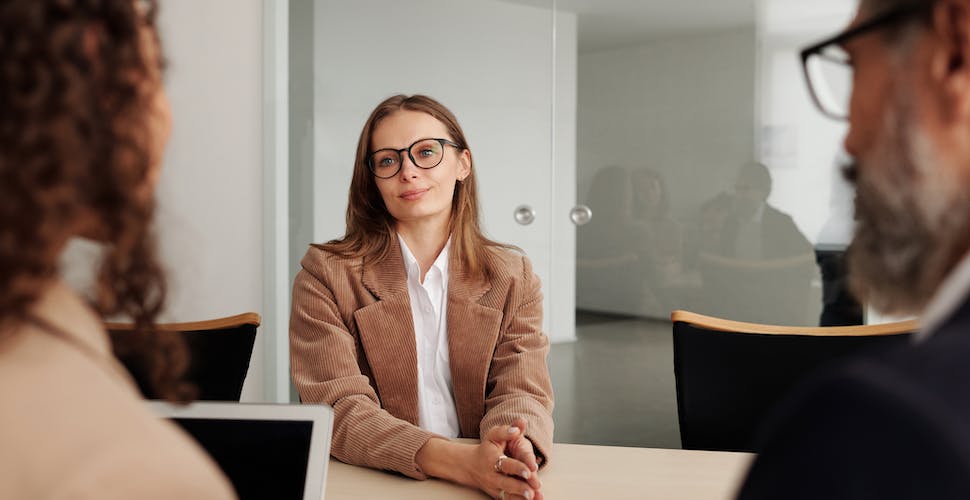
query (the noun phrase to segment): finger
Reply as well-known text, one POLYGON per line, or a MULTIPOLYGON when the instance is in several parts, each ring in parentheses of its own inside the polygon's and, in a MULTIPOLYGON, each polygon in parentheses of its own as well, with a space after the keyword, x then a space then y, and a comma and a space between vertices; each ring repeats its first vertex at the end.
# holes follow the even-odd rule
POLYGON ((495 475, 498 479, 495 484, 493 497, 500 498, 500 492, 504 490, 504 496, 507 500, 511 498, 523 498, 527 500, 535 500, 536 493, 528 484, 521 480, 509 476, 495 475))
POLYGON ((522 417, 516 417, 513 421, 512 425, 516 427, 520 430, 522 434, 526 433, 528 425, 528 421, 522 417))
POLYGON ((532 443, 523 436, 523 438, 515 441, 513 446, 509 454, 518 460, 526 464, 529 469, 535 473, 538 469, 538 464, 532 443))
POLYGON ((535 489, 539 489, 541 484, 536 473, 530 470, 526 464, 512 457, 508 457, 498 462, 500 472, 505 475, 515 477, 520 479, 526 481, 529 487, 535 489))
POLYGON ((486 439, 495 443, 502 444, 503 449, 506 441, 520 437, 522 434, 522 429, 514 425, 508 426, 496 426, 491 428, 486 435, 486 439))

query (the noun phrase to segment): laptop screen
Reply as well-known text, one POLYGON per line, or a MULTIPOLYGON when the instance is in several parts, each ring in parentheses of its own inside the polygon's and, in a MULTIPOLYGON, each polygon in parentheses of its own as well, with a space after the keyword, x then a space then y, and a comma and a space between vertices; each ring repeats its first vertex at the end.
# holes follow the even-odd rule
POLYGON ((262 405, 198 402, 182 408, 152 401, 153 410, 168 418, 181 427, 199 443, 222 469, 236 490, 240 500, 271 499, 287 500, 322 499, 328 460, 332 413, 329 407, 312 405, 262 405), (326 447, 321 446, 320 432, 325 434, 326 447))
POLYGON ((172 419, 197 440, 220 466, 235 488, 240 500, 259 499, 302 500, 308 462, 312 422, 302 421, 238 420, 176 418, 172 419))

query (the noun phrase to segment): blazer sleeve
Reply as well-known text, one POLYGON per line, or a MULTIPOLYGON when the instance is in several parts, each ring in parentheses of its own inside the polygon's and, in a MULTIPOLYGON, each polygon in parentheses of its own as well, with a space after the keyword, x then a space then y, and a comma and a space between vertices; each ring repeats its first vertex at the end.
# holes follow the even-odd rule
POLYGON ((480 425, 480 434, 484 435, 494 426, 511 424, 516 417, 524 417, 528 423, 526 437, 533 443, 542 466, 548 462, 553 436, 553 392, 546 360, 549 350, 549 339, 542 331, 542 295, 540 282, 527 258, 522 256, 522 274, 509 289, 509 305, 489 371, 486 389, 485 414, 480 425))
POLYGON ((303 402, 325 403, 333 407, 335 416, 331 453, 336 459, 350 464, 395 471, 416 479, 427 479, 414 460, 417 452, 434 434, 393 416, 381 407, 377 394, 357 364, 358 354, 355 340, 340 315, 334 294, 323 275, 309 272, 306 265, 295 277, 290 324, 290 353, 292 378, 303 402))
POLYGON ((966 480, 969 463, 967 451, 961 451, 954 444, 965 431, 963 423, 950 427, 942 405, 892 371, 870 366, 856 366, 850 371, 827 377, 785 404, 768 425, 757 456, 737 497, 743 500, 770 499, 920 499, 924 498, 945 499, 970 498, 970 481, 966 480))

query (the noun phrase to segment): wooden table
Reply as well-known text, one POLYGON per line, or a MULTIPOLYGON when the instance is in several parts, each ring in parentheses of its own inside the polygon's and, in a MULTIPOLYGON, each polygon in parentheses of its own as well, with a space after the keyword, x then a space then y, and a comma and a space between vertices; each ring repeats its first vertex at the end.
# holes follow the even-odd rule
MULTIPOLYGON (((752 459, 752 454, 661 449, 555 444, 551 464, 540 472, 545 499, 553 500, 586 499, 728 499, 733 497, 752 459)), ((330 459, 325 500, 373 499, 483 499, 488 497, 483 493, 439 480, 418 481, 379 471, 349 465, 330 459)))

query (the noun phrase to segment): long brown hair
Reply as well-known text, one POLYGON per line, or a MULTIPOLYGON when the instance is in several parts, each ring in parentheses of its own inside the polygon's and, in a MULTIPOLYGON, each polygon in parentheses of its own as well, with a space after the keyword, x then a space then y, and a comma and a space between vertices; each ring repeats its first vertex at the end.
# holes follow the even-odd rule
MULTIPOLYGON (((341 239, 331 241, 321 247, 325 250, 346 257, 362 257, 366 260, 384 260, 392 248, 395 220, 386 208, 373 175, 365 162, 372 146, 371 139, 373 132, 383 119, 400 110, 423 112, 435 118, 445 126, 453 141, 463 150, 470 150, 462 129, 453 113, 436 100, 424 95, 395 95, 381 102, 373 111, 365 123, 358 142, 346 217, 346 235, 341 239)), ((518 248, 494 241, 484 236, 480 226, 476 174, 472 159, 469 176, 455 185, 450 216, 451 248, 450 253, 452 261, 471 276, 488 279, 495 275, 489 248, 518 248)))
POLYGON ((132 319, 136 330, 117 344, 116 354, 140 360, 157 396, 183 400, 189 388, 178 381, 187 364, 184 347, 177 338, 152 335, 155 319, 165 304, 166 284, 157 257, 153 230, 154 198, 145 189, 153 164, 152 103, 161 83, 162 58, 158 44, 154 29, 156 5, 153 0, 14 0, 0 3, 0 339, 11 334, 16 324, 30 319, 30 308, 58 276, 59 257, 68 239, 83 228, 97 234, 107 249, 98 274, 94 307, 103 315, 119 315, 132 319))

